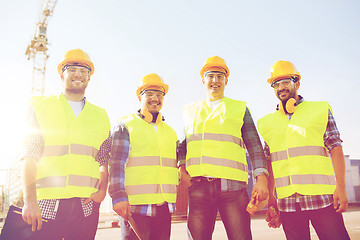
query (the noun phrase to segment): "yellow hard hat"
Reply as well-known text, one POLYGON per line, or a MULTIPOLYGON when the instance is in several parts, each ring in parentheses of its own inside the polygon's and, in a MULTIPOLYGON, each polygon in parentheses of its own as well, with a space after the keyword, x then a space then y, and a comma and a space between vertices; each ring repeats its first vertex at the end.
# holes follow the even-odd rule
POLYGON ((70 50, 65 54, 64 59, 58 66, 57 69, 60 75, 62 72, 63 68, 67 65, 74 65, 85 66, 89 68, 90 70, 90 77, 94 72, 94 66, 90 59, 89 55, 80 49, 73 49, 75 50, 70 50))
POLYGON ((229 77, 230 72, 224 60, 224 59, 221 58, 217 56, 213 56, 213 57, 208 58, 205 63, 200 72, 201 77, 203 78, 205 73, 211 68, 218 68, 221 70, 223 70, 226 75, 226 77, 229 77))
POLYGON ((271 73, 271 77, 266 81, 270 84, 272 84, 275 80, 279 78, 290 77, 297 77, 298 81, 301 79, 301 76, 295 67, 291 62, 287 61, 278 61, 272 66, 271 73))
POLYGON ((154 73, 144 76, 143 78, 140 82, 136 91, 136 95, 139 96, 142 91, 150 87, 157 87, 162 88, 166 96, 169 87, 168 85, 164 83, 163 79, 161 77, 154 73))

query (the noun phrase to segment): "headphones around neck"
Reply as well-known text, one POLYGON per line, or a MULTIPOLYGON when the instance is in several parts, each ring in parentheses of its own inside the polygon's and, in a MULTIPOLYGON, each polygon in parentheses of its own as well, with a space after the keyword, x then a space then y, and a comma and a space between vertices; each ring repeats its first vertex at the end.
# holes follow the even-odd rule
POLYGON ((293 98, 289 98, 291 99, 288 99, 286 103, 285 108, 284 107, 282 101, 280 101, 279 108, 280 112, 282 112, 284 114, 290 113, 290 114, 294 113, 298 104, 297 104, 295 99, 293 98))
POLYGON ((163 118, 160 112, 159 112, 155 121, 156 122, 152 121, 154 120, 153 118, 153 114, 148 111, 149 110, 143 109, 139 112, 140 117, 146 121, 146 122, 151 123, 153 122, 153 123, 157 124, 161 122, 162 120, 163 122, 163 118))

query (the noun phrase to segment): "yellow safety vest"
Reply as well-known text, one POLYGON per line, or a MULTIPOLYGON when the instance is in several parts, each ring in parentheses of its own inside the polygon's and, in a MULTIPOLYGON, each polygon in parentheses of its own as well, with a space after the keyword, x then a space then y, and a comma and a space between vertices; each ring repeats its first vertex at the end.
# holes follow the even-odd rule
POLYGON ((207 100, 185 106, 184 111, 187 145, 186 168, 191 177, 200 176, 209 176, 218 178, 229 179, 248 182, 248 173, 245 149, 245 145, 242 138, 241 130, 246 109, 246 102, 233 100, 225 97, 221 99, 219 104, 213 111, 206 101, 207 100))
POLYGON ((327 150, 324 145, 324 141, 323 137, 328 123, 328 111, 331 109, 327 102, 309 102, 305 101, 298 105, 290 121, 287 116, 279 111, 269 114, 258 121, 258 129, 270 149, 273 172, 275 180, 277 195, 279 199, 287 197, 297 193, 304 195, 314 195, 333 194, 336 183, 332 164, 327 150))
POLYGON ((110 123, 107 114, 105 110, 87 102, 78 117, 75 116, 71 107, 65 97, 62 95, 45 97, 41 96, 36 96, 32 98, 32 102, 34 110, 44 141, 44 147, 42 155, 37 167, 36 186, 38 200, 45 199, 63 199, 75 197, 90 197, 90 195, 98 190, 100 177, 99 164, 95 159, 101 145, 109 135, 110 127, 110 123))
POLYGON ((157 131, 153 126, 142 119, 137 114, 133 114, 120 119, 125 125, 129 133, 130 141, 130 150, 128 160, 125 169, 125 188, 129 201, 130 205, 158 204, 164 202, 175 203, 176 199, 177 187, 179 180, 176 158, 176 154, 177 136, 174 130, 170 126, 163 122, 157 123, 157 131))

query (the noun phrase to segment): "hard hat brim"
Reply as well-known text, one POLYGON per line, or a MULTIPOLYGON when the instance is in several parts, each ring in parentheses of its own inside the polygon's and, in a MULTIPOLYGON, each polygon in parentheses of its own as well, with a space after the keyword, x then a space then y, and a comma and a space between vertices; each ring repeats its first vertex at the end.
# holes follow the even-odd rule
POLYGON ((300 74, 285 74, 287 75, 283 75, 274 77, 268 79, 267 81, 269 84, 273 84, 274 81, 278 79, 283 79, 287 77, 297 77, 299 82, 301 78, 300 74))
POLYGON ((138 87, 136 91, 136 94, 138 97, 143 90, 152 86, 155 86, 163 88, 164 90, 165 95, 167 94, 169 87, 167 84, 163 83, 158 84, 150 83, 149 84, 145 84, 140 87, 138 87))
POLYGON ((203 79, 205 72, 207 72, 209 68, 217 67, 223 69, 225 74, 226 74, 226 78, 228 78, 230 74, 230 72, 227 66, 225 65, 218 64, 214 64, 210 63, 212 64, 205 64, 201 70, 200 73, 200 74, 203 79))
POLYGON ((73 58, 69 58, 64 60, 58 65, 57 69, 59 74, 63 73, 62 72, 62 70, 65 65, 69 65, 73 64, 81 66, 85 66, 89 68, 90 68, 90 77, 94 72, 94 66, 92 62, 87 60, 81 60, 73 58))

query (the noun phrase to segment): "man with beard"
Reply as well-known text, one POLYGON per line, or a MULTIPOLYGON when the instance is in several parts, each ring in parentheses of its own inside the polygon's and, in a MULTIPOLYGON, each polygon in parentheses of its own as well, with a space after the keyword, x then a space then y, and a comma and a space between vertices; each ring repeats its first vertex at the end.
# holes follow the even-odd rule
POLYGON ((267 177, 268 171, 261 143, 256 128, 249 110, 245 102, 231 99, 224 96, 225 88, 228 82, 230 71, 224 60, 216 55, 207 59, 200 73, 207 97, 202 101, 186 105, 184 111, 186 138, 179 147, 178 155, 180 162, 180 171, 181 181, 188 186, 189 200, 188 231, 189 239, 212 239, 216 218, 219 211, 225 228, 228 239, 247 240, 252 239, 250 224, 250 215, 246 210, 249 200, 246 188, 248 180, 248 170, 246 154, 247 149, 254 170, 253 175, 257 181, 252 192, 258 194, 258 200, 263 201, 267 199, 268 195, 267 177))
MULTIPOLYGON (((268 207, 274 206, 278 213, 280 209, 280 216, 284 231, 287 239, 310 239, 309 221, 310 221, 320 239, 350 239, 344 224, 342 214, 348 207, 348 202, 345 183, 345 162, 339 133, 332 112, 331 108, 327 102, 313 101, 315 102, 306 101, 297 92, 300 86, 301 77, 292 63, 287 61, 277 61, 272 68, 271 76, 268 80, 280 102, 275 112, 267 115, 258 121, 258 129, 265 142, 265 154, 268 158, 269 172, 269 198, 268 207), (277 202, 274 193, 276 186, 277 202)), ((271 228, 280 226, 268 210, 267 219, 271 228)))
POLYGON ((136 113, 121 118, 118 124, 112 131, 112 145, 110 164, 110 178, 109 193, 112 198, 113 209, 120 217, 121 230, 122 234, 121 239, 132 240, 138 240, 136 233, 144 240, 154 239, 159 240, 170 240, 171 226, 171 214, 175 209, 178 180, 178 171, 176 159, 177 135, 173 129, 165 123, 160 111, 163 105, 164 98, 168 91, 168 85, 164 83, 161 77, 154 73, 144 76, 137 89, 136 94, 140 102, 140 110, 136 113))
MULTIPOLYGON (((45 96, 33 96, 30 106, 30 126, 32 130, 26 138, 26 148, 24 156, 23 188, 24 200, 24 206, 22 212, 23 220, 29 224, 33 234, 31 239, 94 239, 98 223, 100 203, 106 195, 108 180, 108 172, 107 163, 110 157, 111 146, 110 133, 110 123, 105 110, 88 102, 84 96, 86 88, 94 71, 94 66, 87 54, 78 48, 67 52, 62 62, 57 66, 64 88, 63 93, 59 95, 45 96)), ((22 239, 13 235, 13 239, 22 239)))

